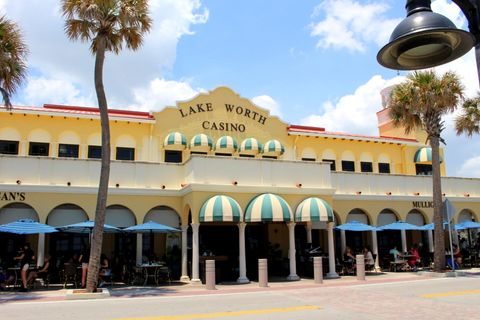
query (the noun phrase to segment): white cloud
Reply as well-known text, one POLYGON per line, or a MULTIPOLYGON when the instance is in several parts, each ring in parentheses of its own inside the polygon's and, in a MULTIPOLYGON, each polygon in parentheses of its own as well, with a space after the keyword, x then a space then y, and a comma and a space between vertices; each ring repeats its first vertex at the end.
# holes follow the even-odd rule
POLYGON ((461 27, 465 25, 466 21, 465 16, 461 13, 461 9, 454 3, 450 1, 442 0, 434 0, 431 5, 432 11, 443 15, 450 19, 457 27, 461 27))
MULTIPOLYGON (((114 102, 120 106, 130 104, 133 100, 131 88, 147 86, 149 82, 156 78, 163 78, 163 72, 172 68, 176 58, 177 45, 182 36, 194 34, 192 27, 197 24, 207 23, 209 11, 203 7, 200 0, 149 0, 150 10, 153 23, 151 32, 145 36, 143 47, 135 53, 126 49, 117 56, 107 53, 104 69, 104 82, 110 105, 114 102)), ((73 83, 85 97, 94 96, 93 72, 94 62, 87 43, 73 42, 69 41, 64 32, 64 21, 61 14, 58 0, 32 0, 26 1, 10 0, 5 2, 3 9, 8 13, 9 18, 17 22, 23 30, 30 52, 28 59, 30 68, 36 76, 73 83)))
POLYGON ((458 172, 460 176, 466 176, 480 178, 480 155, 476 155, 471 158, 467 159, 461 166, 458 172))
POLYGON ((137 88, 133 90, 134 99, 135 103, 128 108, 135 110, 152 111, 157 111, 162 109, 166 106, 175 106, 177 101, 181 101, 191 99, 200 92, 205 90, 192 88, 188 82, 181 82, 155 78, 157 79, 152 80, 147 87, 137 88))
POLYGON ((311 36, 318 37, 317 47, 324 48, 334 48, 338 49, 345 48, 355 52, 365 52, 368 44, 373 43, 380 45, 387 43, 391 32, 401 19, 390 19, 386 17, 385 13, 389 7, 385 3, 375 2, 370 2, 366 4, 362 4, 358 1, 352 0, 324 0, 315 8, 313 16, 315 18, 321 14, 325 15, 322 20, 311 24, 311 36))
POLYGON ((275 115, 281 118, 282 118, 282 113, 280 109, 280 106, 277 101, 274 100, 271 96, 265 95, 261 95, 255 97, 251 99, 253 103, 259 106, 268 110, 270 110, 269 111, 271 115, 275 115))
POLYGON ((376 112, 381 109, 381 98, 380 91, 384 88, 398 83, 404 79, 403 77, 398 77, 388 80, 383 79, 380 75, 375 75, 366 83, 357 88, 353 94, 346 95, 340 98, 337 102, 327 101, 323 103, 323 114, 313 114, 303 119, 301 124, 321 127, 325 127, 327 131, 338 131, 362 134, 374 135, 378 135, 376 112))
POLYGON ((96 106, 92 97, 86 97, 81 95, 80 90, 71 83, 70 82, 58 79, 48 79, 42 77, 38 78, 30 78, 24 91, 25 97, 25 103, 28 105, 40 106, 47 103, 83 106, 96 106))

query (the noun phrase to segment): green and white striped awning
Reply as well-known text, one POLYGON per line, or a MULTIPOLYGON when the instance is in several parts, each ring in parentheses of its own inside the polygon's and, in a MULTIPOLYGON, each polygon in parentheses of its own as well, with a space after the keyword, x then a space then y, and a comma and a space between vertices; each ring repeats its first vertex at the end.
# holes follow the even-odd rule
MULTIPOLYGON (((414 161, 415 163, 424 164, 431 164, 432 162, 432 149, 429 147, 423 147, 416 151, 415 155, 414 156, 414 161)), ((443 162, 443 160, 441 156, 440 158, 440 162, 443 162)))
POLYGON ((205 134, 197 134, 191 139, 190 144, 190 149, 195 150, 211 150, 213 146, 213 141, 211 137, 205 134))
POLYGON ((225 153, 233 153, 237 150, 238 146, 237 141, 233 138, 230 136, 221 136, 217 141, 215 146, 215 150, 218 152, 225 153))
POLYGON ((239 222, 243 215, 242 210, 240 206, 237 201, 232 198, 228 196, 222 195, 216 195, 207 200, 203 205, 200 210, 199 217, 199 222, 239 222))
POLYGON ((252 154, 256 155, 257 154, 262 150, 262 146, 260 142, 257 139, 253 138, 248 138, 244 140, 243 140, 240 146, 239 153, 248 154, 252 154))
POLYGON ((311 197, 304 200, 299 204, 296 210, 295 217, 295 221, 304 222, 316 221, 325 222, 333 222, 334 218, 333 211, 330 205, 325 201, 319 198, 315 197, 311 197))
POLYGON ((290 207, 286 201, 281 197, 277 195, 269 193, 261 194, 250 201, 245 212, 245 222, 261 222, 276 221, 285 222, 292 221, 292 212, 290 207))
POLYGON ((181 133, 177 132, 170 132, 166 137, 164 141, 164 148, 167 149, 180 150, 185 149, 187 144, 185 135, 181 133))
POLYGON ((270 155, 279 156, 283 154, 285 150, 284 147, 278 140, 273 139, 268 141, 267 141, 263 147, 263 154, 268 155, 270 155))

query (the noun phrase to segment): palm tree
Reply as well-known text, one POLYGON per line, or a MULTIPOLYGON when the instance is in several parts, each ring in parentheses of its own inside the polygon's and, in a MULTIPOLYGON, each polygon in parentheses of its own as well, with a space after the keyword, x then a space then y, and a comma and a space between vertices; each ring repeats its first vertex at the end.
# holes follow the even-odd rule
POLYGON ((7 110, 10 110, 12 106, 11 104, 10 97, 22 83, 25 79, 27 70, 26 59, 28 52, 27 46, 24 42, 23 37, 17 24, 9 20, 4 16, 0 16, 0 91, 2 95, 4 104, 7 110))
POLYGON ((474 134, 480 134, 480 111, 479 107, 480 101, 480 94, 476 98, 466 99, 462 106, 462 111, 460 115, 456 117, 455 122, 455 127, 457 135, 466 134, 469 138, 474 134))
POLYGON ((463 98, 463 87, 457 75, 452 72, 447 72, 441 77, 437 76, 433 70, 419 71, 409 74, 406 81, 394 87, 391 94, 390 109, 390 115, 395 126, 404 126, 406 135, 415 130, 424 130, 427 134, 427 138, 432 150, 432 162, 434 226, 434 271, 441 272, 445 265, 445 250, 442 209, 442 199, 440 170, 439 143, 444 141, 441 136, 444 127, 443 116, 454 111, 459 103, 463 98))
POLYGON ((95 216, 95 223, 90 254, 89 269, 86 286, 88 292, 96 292, 103 236, 103 228, 105 220, 105 213, 108 190, 110 167, 110 133, 107 100, 103 83, 103 68, 106 51, 118 54, 125 44, 128 49, 136 50, 141 47, 143 40, 143 35, 149 31, 152 21, 148 12, 148 0, 62 0, 62 10, 65 21, 65 32, 71 40, 80 40, 84 42, 90 42, 90 51, 95 57, 94 79, 100 115, 102 136, 102 153, 100 177, 95 216))

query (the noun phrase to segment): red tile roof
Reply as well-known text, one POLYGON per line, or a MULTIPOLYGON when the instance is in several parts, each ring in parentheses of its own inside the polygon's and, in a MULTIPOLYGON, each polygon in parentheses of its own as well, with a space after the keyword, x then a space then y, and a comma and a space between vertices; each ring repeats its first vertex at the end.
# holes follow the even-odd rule
MULTIPOLYGON (((99 116, 99 109, 90 107, 70 106, 46 104, 42 107, 14 106, 12 109, 22 111, 20 110, 40 112, 63 113, 68 113, 74 115, 86 115, 99 116)), ((109 116, 113 117, 133 119, 152 120, 154 119, 153 115, 147 112, 143 112, 126 110, 108 109, 109 116)))
POLYGON ((311 133, 315 135, 336 136, 341 136, 353 138, 369 139, 376 140, 393 140, 401 142, 419 142, 415 139, 405 138, 396 137, 382 136, 370 136, 366 135, 352 134, 341 132, 333 132, 325 131, 325 128, 295 125, 291 125, 286 129, 290 132, 307 133, 311 133))

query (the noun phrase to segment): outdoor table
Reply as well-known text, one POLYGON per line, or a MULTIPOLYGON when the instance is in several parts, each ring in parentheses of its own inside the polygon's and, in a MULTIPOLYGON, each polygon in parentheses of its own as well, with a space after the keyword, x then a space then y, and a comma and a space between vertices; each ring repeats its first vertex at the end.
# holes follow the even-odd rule
POLYGON ((159 276, 163 267, 165 267, 165 263, 154 263, 150 264, 143 264, 136 266, 141 269, 144 276, 144 282, 143 284, 144 286, 148 283, 148 279, 151 278, 153 279, 156 285, 158 285, 159 280, 159 276))
MULTIPOLYGON (((20 286, 22 285, 21 280, 21 268, 19 267, 10 267, 6 269, 9 271, 14 274, 14 279, 13 286, 15 287, 20 286)), ((29 267, 29 271, 31 271, 35 269, 35 267, 34 265, 30 265, 29 267)))

